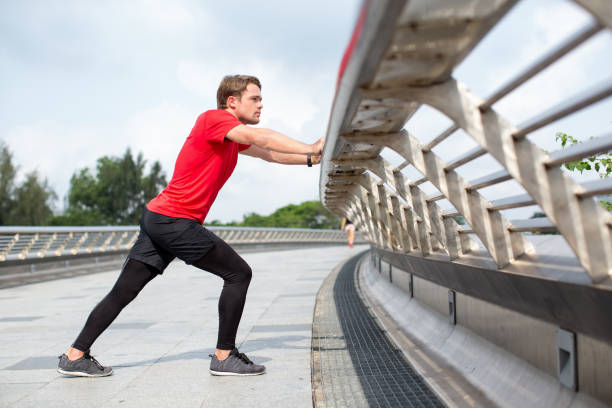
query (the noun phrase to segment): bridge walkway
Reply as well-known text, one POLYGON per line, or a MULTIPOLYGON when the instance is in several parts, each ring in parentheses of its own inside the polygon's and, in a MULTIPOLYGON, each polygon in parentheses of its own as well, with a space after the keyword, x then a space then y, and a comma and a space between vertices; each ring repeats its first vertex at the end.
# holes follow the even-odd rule
MULTIPOLYGON (((0 407, 95 407, 99 406, 146 407, 312 407, 311 354, 313 312, 317 293, 324 280, 336 266, 367 247, 348 248, 340 245, 335 247, 242 254, 253 268, 254 274, 238 336, 240 349, 256 361, 266 365, 268 372, 262 376, 249 378, 213 377, 208 374, 209 354, 214 351, 217 327, 216 306, 222 283, 218 278, 178 262, 172 264, 162 276, 151 282, 96 343, 92 352, 101 361, 114 367, 115 375, 100 379, 66 378, 56 373, 57 358, 78 333, 89 311, 106 293, 116 278, 118 270, 9 288, 0 290, 0 407)), ((360 401, 364 407, 373 403, 371 397, 360 401)), ((338 401, 331 406, 349 406, 338 401)))

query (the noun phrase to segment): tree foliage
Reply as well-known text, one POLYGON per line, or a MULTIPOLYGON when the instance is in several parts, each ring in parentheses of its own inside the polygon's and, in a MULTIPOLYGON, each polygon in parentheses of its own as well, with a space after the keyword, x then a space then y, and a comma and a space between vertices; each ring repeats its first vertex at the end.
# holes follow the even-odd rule
MULTIPOLYGON (((128 148, 122 157, 105 156, 98 159, 94 170, 86 167, 75 171, 71 178, 68 196, 68 206, 63 215, 53 215, 51 202, 57 198, 55 193, 49 186, 46 180, 41 181, 36 171, 27 174, 23 183, 19 185, 15 184, 18 169, 13 163, 12 154, 4 144, 0 144, 0 225, 137 225, 146 203, 158 194, 167 183, 165 175, 159 162, 155 161, 146 173, 146 161, 141 153, 134 157, 128 148)), ((340 224, 340 219, 329 211, 317 200, 283 206, 267 216, 251 212, 244 215, 241 222, 234 221, 224 224, 217 220, 213 220, 205 225, 216 226, 273 227, 282 228, 338 229, 340 224)))
POLYGON ((258 227, 292 228, 327 229, 336 229, 340 227, 340 222, 339 218, 330 212, 317 200, 307 201, 298 204, 290 204, 278 209, 268 216, 264 216, 253 212, 248 213, 243 216, 242 222, 232 222, 222 225, 217 219, 205 224, 209 226, 219 226, 223 225, 227 226, 258 227))
MULTIPOLYGON (((581 174, 584 171, 593 171, 601 178, 606 178, 612 176, 612 157, 611 152, 607 152, 607 153, 596 155, 577 161, 569 162, 564 165, 569 171, 579 171, 581 174)), ((567 144, 572 145, 580 143, 577 139, 563 132, 558 132, 556 135, 556 141, 561 143, 561 147, 565 148, 567 144)), ((599 200, 600 204, 609 211, 612 211, 612 202, 605 200, 599 200)))
POLYGON ((52 225, 137 225, 146 203, 156 195, 167 183, 161 164, 157 161, 152 164, 148 174, 145 173, 146 162, 141 152, 134 158, 129 147, 122 157, 114 157, 104 156, 97 160, 96 171, 92 172, 89 168, 84 168, 74 173, 71 179, 68 200, 69 205, 64 215, 56 217, 52 220, 52 225))
POLYGON ((32 171, 26 175, 25 181, 15 189, 14 195, 15 199, 15 205, 11 213, 10 223, 14 225, 28 225, 32 226, 45 225, 53 214, 50 203, 57 198, 55 193, 48 184, 47 180, 40 181, 36 171, 32 171))
MULTIPOLYGON (((602 178, 606 178, 612 175, 612 156, 609 151, 608 153, 596 155, 589 157, 579 161, 575 161, 566 163, 565 166, 568 170, 574 171, 580 171, 581 174, 584 170, 595 171, 598 176, 602 178)), ((577 139, 565 133, 559 132, 556 135, 556 141, 560 142, 562 147, 566 147, 568 143, 572 145, 580 143, 577 139)))
POLYGON ((48 184, 47 180, 41 180, 37 172, 33 171, 25 175, 25 180, 19 185, 15 184, 18 169, 13 163, 12 154, 6 145, 2 144, 0 150, 0 225, 24 225, 28 226, 39 225, 45 225, 52 215, 52 203, 56 198, 56 194, 48 184))
POLYGON ((14 182, 17 170, 12 162, 12 155, 7 146, 2 144, 0 152, 0 225, 6 225, 9 221, 11 211, 14 206, 14 182))

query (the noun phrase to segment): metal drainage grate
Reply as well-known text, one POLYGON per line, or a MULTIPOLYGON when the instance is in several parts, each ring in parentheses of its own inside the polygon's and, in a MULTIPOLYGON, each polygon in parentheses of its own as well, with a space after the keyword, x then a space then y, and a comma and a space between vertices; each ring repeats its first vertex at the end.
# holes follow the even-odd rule
POLYGON ((346 263, 338 274, 334 287, 333 294, 339 319, 344 335, 345 342, 369 406, 374 407, 445 407, 427 386, 420 375, 416 373, 389 341, 369 313, 358 295, 355 285, 356 268, 359 257, 357 256, 346 263))

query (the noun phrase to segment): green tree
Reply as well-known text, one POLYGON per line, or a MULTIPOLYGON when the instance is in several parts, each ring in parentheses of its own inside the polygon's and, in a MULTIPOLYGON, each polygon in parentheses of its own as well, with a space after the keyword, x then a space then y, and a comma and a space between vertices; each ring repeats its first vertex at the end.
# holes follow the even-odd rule
MULTIPOLYGON (((577 161, 569 162, 564 165, 569 171, 578 171, 581 173, 584 171, 593 171, 601 178, 606 178, 612 176, 612 152, 607 152, 607 153, 596 155, 577 161)), ((563 132, 557 132, 555 141, 560 142, 563 149, 568 145, 572 145, 580 143, 577 139, 563 132)), ((605 200, 599 200, 600 204, 609 211, 612 211, 612 202, 605 200)))
POLYGON ((238 226, 259 227, 273 227, 273 222, 270 216, 263 216, 258 214, 254 212, 249 212, 243 216, 243 221, 238 226))
POLYGON ((155 161, 152 165, 148 175, 143 178, 142 183, 142 190, 145 201, 147 201, 154 197, 159 193, 161 188, 165 187, 167 183, 163 170, 159 161, 155 161))
POLYGON ((74 174, 71 179, 68 197, 69 206, 65 214, 52 220, 53 225, 133 225, 138 224, 140 216, 147 202, 155 196, 167 183, 161 164, 157 161, 152 164, 148 174, 145 174, 146 161, 141 152, 134 158, 129 147, 122 157, 113 157, 105 156, 98 159, 95 173, 88 168, 81 169, 74 174))
POLYGON ((46 179, 41 182, 36 171, 32 171, 26 175, 26 180, 14 190, 14 205, 9 216, 9 223, 12 225, 27 225, 31 226, 42 225, 46 225, 53 214, 51 206, 53 201, 57 198, 55 193, 50 187, 46 179))
POLYGON ((13 164, 12 159, 12 154, 6 145, 0 142, 0 225, 5 225, 9 220, 11 211, 14 205, 13 196, 15 187, 14 182, 17 170, 13 164))
MULTIPOLYGON (((209 222, 205 222, 204 225, 207 226, 228 226, 228 224, 226 224, 217 219, 215 219, 209 222)), ((234 223, 235 225, 235 222, 234 223)))
POLYGON ((300 204, 290 204, 278 209, 268 216, 263 216, 253 212, 249 213, 244 216, 240 226, 257 227, 296 228, 325 229, 339 228, 340 220, 325 208, 320 201, 315 200, 311 201, 306 201, 300 204))
POLYGON ((17 173, 17 168, 13 163, 13 155, 5 144, 0 142, 0 225, 45 225, 52 215, 52 203, 56 198, 56 194, 49 186, 47 180, 40 180, 37 172, 33 171, 27 174, 24 182, 19 185, 14 184, 17 173))

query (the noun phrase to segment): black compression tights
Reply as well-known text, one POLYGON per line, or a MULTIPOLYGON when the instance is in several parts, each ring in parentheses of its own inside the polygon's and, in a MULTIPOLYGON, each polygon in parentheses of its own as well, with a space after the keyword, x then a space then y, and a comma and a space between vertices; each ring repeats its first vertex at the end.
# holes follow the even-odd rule
MULTIPOLYGON (((224 282, 218 305, 219 321, 219 328, 217 349, 230 350, 235 347, 236 332, 241 318, 252 273, 247 263, 228 245, 221 240, 204 256, 193 265, 223 278, 224 282)), ((83 329, 72 346, 80 351, 87 351, 98 337, 114 320, 125 306, 133 300, 147 283, 157 276, 157 269, 134 259, 128 259, 117 281, 111 290, 93 310, 89 316, 83 329)))

